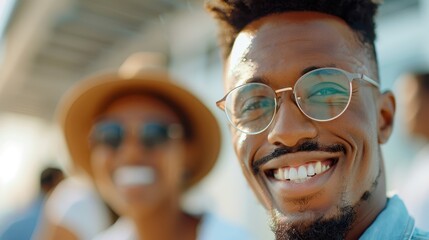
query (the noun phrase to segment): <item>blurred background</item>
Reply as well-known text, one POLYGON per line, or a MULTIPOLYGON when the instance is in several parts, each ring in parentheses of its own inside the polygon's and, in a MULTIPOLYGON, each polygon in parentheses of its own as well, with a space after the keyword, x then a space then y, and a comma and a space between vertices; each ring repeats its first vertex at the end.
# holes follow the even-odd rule
MULTIPOLYGON (((262 239, 267 239, 270 234, 266 221, 265 213, 246 184, 232 149, 226 120, 221 111, 215 108, 215 101, 223 96, 221 64, 220 54, 217 48, 215 23, 205 11, 202 0, 0 0, 0 223, 3 216, 24 205, 37 193, 37 181, 41 169, 48 165, 59 166, 67 172, 69 165, 69 158, 55 122, 55 107, 63 93, 74 83, 89 74, 106 69, 117 69, 127 56, 137 51, 157 51, 166 54, 171 72, 184 85, 188 87, 214 111, 223 127, 223 149, 217 166, 209 176, 194 192, 203 194, 198 201, 204 206, 208 206, 230 220, 244 226, 262 239)), ((397 79, 404 71, 429 68, 429 0, 384 0, 377 19, 377 44, 383 90, 390 89, 397 92, 397 79)), ((383 148, 387 172, 389 191, 394 191, 406 177, 408 168, 420 143, 406 134, 400 116, 401 108, 399 104, 396 124, 392 138, 383 148)))

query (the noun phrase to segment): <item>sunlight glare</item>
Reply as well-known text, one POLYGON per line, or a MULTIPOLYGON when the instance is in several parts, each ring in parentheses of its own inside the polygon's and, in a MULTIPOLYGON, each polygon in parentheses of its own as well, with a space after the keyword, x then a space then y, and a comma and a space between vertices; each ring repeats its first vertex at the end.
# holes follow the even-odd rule
POLYGON ((0 148, 0 157, 1 161, 0 162, 0 184, 5 185, 10 184, 16 177, 23 161, 23 155, 22 148, 19 143, 10 141, 4 143, 0 148))

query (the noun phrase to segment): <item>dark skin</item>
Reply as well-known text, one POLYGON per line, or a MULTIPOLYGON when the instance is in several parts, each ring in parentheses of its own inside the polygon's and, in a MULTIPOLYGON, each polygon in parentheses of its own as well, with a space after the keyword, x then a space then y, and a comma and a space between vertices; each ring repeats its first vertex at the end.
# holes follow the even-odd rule
MULTIPOLYGON (((358 80, 353 82, 353 93, 349 107, 339 118, 326 122, 316 122, 306 117, 291 99, 290 92, 283 94, 280 106, 274 121, 266 131, 256 135, 247 135, 232 128, 234 147, 241 164, 242 170, 254 192, 266 208, 277 213, 279 223, 289 227, 294 224, 309 225, 318 219, 331 219, 341 214, 339 209, 352 205, 356 214, 349 231, 345 235, 346 239, 357 239, 373 221, 386 204, 385 175, 380 145, 386 142, 391 134, 395 109, 395 100, 391 92, 381 93, 377 88, 358 80), (301 166, 319 161, 330 166, 330 169, 303 182, 278 181, 269 174, 280 168, 301 166), (313 151, 284 154, 276 157, 258 167, 256 172, 254 162, 269 155, 278 148, 299 146, 310 141, 315 142, 321 146, 341 146, 341 150, 332 152, 319 149, 313 151), (335 163, 330 162, 329 159, 335 159, 335 163)), ((241 31, 226 62, 224 74, 226 91, 250 81, 261 81, 275 89, 293 86, 298 78, 310 69, 322 67, 336 67, 352 73, 362 73, 376 80, 374 60, 352 30, 340 19, 330 15, 312 12, 290 12, 264 17, 251 23, 241 31)))
POLYGON ((175 123, 180 124, 179 116, 169 105, 151 96, 137 95, 129 95, 114 100, 99 117, 100 121, 108 120, 119 122, 128 130, 121 145, 116 149, 102 145, 95 145, 91 147, 91 159, 94 175, 94 180, 104 199, 118 213, 131 219, 136 229, 138 239, 152 239, 161 240, 178 239, 182 240, 189 239, 196 239, 197 229, 200 219, 189 215, 182 211, 180 204, 182 194, 183 175, 185 160, 189 153, 190 147, 187 141, 183 138, 171 140, 161 145, 150 149, 142 145, 137 135, 133 134, 133 129, 138 129, 140 125, 149 122, 163 122, 171 124, 175 123), (126 167, 143 167, 152 169, 154 176, 153 180, 148 183, 142 183, 131 185, 120 185, 113 177, 118 170, 126 167))

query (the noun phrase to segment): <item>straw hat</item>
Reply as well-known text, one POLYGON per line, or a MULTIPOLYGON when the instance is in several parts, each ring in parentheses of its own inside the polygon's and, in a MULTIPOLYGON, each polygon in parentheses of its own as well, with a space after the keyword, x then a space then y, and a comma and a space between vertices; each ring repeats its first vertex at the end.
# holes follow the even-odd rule
POLYGON ((81 168, 92 176, 92 171, 90 165, 90 149, 87 139, 95 117, 106 102, 114 96, 128 91, 135 92, 141 90, 159 95, 173 103, 183 111, 188 121, 193 133, 192 143, 196 152, 195 157, 187 160, 185 168, 187 172, 185 188, 192 186, 204 177, 211 169, 217 160, 220 149, 221 136, 218 123, 209 109, 189 91, 175 83, 165 70, 147 64, 147 57, 151 58, 151 62, 160 55, 149 55, 145 53, 134 55, 126 61, 119 71, 115 72, 101 73, 90 77, 80 82, 65 94, 57 108, 57 114, 70 155, 75 166, 81 168), (146 68, 141 68, 143 63, 146 68))

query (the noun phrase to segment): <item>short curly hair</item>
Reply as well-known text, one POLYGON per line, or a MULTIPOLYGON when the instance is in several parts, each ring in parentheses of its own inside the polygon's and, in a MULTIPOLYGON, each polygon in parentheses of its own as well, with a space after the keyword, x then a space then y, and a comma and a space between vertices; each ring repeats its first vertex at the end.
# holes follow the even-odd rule
POLYGON ((356 33, 360 41, 368 48, 376 61, 376 55, 374 45, 376 35, 374 17, 377 11, 379 0, 341 0, 337 1, 327 0, 208 0, 206 4, 207 10, 217 19, 219 26, 219 42, 222 49, 223 58, 226 59, 229 55, 236 37, 243 28, 250 23, 258 19, 271 14, 293 11, 314 11, 328 14, 336 16, 344 20, 356 33))

